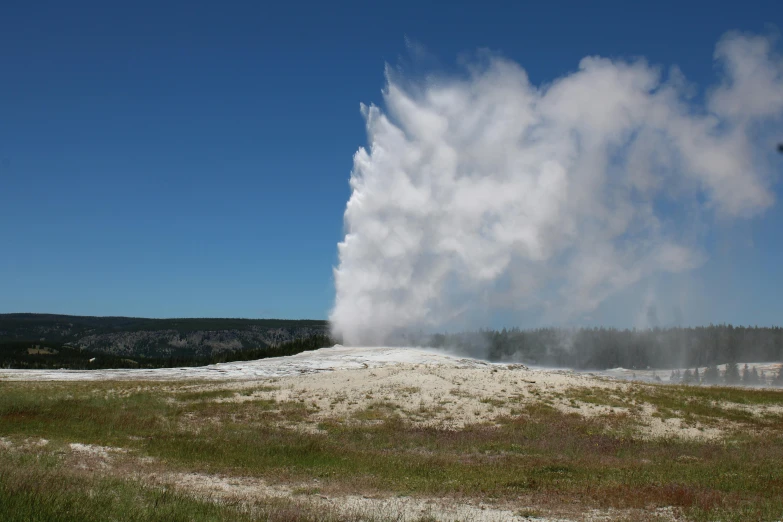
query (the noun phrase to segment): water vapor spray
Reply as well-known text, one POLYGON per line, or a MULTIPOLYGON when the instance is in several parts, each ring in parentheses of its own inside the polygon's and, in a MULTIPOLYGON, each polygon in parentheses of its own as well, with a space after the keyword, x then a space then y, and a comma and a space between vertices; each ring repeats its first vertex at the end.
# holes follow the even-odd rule
POLYGON ((642 60, 620 61, 597 57, 584 57, 576 71, 545 86, 532 85, 522 66, 489 53, 479 54, 461 76, 432 76, 420 81, 388 67, 383 108, 362 105, 370 145, 357 151, 350 180, 352 193, 345 212, 345 238, 339 245, 339 266, 335 269, 336 299, 330 318, 334 332, 348 345, 390 344, 407 332, 444 328, 480 311, 497 309, 540 314, 548 323, 590 312, 610 296, 655 274, 684 272, 704 264, 703 230, 717 220, 745 219, 759 214, 774 203, 771 141, 783 115, 783 63, 773 52, 772 39, 732 33, 721 38, 714 53, 719 82, 694 99, 694 88, 675 67, 666 73, 642 60))

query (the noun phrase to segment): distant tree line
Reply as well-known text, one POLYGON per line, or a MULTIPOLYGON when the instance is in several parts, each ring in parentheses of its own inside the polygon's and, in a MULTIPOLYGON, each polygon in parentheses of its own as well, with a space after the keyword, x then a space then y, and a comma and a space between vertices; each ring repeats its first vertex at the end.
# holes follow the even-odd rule
POLYGON ((296 339, 271 347, 230 352, 224 352, 209 359, 209 364, 228 362, 243 361, 261 359, 271 357, 289 356, 304 352, 333 346, 337 343, 328 335, 320 334, 316 334, 307 337, 296 339))
POLYGON ((669 381, 674 383, 691 384, 719 384, 753 386, 765 386, 769 385, 783 387, 783 366, 776 372, 767 375, 763 370, 759 372, 755 366, 751 367, 746 363, 741 371, 737 362, 727 363, 725 370, 721 372, 717 365, 710 365, 700 372, 698 368, 683 370, 672 370, 669 381))
POLYGON ((722 324, 690 328, 659 328, 639 330, 634 329, 592 328, 569 329, 547 328, 528 330, 517 329, 487 330, 454 334, 439 334, 431 337, 428 343, 436 347, 446 347, 487 358, 493 361, 515 361, 542 366, 601 370, 618 367, 639 369, 652 368, 666 369, 702 367, 730 363, 783 361, 783 327, 747 327, 722 324))
POLYGON ((217 363, 243 361, 292 355, 306 351, 332 346, 336 343, 327 335, 318 334, 268 347, 230 352, 223 352, 217 355, 206 357, 156 357, 122 356, 92 352, 54 342, 38 342, 0 341, 0 368, 19 369, 75 369, 79 370, 125 368, 161 368, 202 366, 217 363))

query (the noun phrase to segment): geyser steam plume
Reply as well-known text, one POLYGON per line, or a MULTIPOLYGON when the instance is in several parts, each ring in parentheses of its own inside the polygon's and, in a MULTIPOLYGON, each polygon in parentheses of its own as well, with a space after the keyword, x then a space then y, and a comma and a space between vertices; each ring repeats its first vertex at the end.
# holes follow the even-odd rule
POLYGON ((666 75, 642 60, 628 62, 595 57, 584 58, 575 72, 544 86, 532 86, 523 68, 507 59, 482 53, 461 77, 430 77, 418 82, 388 68, 384 94, 385 112, 375 106, 361 106, 367 125, 369 148, 356 152, 350 182, 352 193, 345 212, 346 237, 339 245, 339 266, 335 269, 336 301, 330 317, 334 332, 348 344, 392 343, 399 334, 456 324, 478 310, 501 309, 540 314, 549 320, 578 316, 591 310, 614 293, 660 272, 685 272, 702 264, 706 257, 698 241, 711 221, 753 217, 773 204, 771 156, 775 154, 765 133, 779 129, 783 110, 783 64, 773 52, 771 39, 730 33, 717 44, 714 56, 722 78, 698 103, 692 95, 693 89, 675 68, 666 75))

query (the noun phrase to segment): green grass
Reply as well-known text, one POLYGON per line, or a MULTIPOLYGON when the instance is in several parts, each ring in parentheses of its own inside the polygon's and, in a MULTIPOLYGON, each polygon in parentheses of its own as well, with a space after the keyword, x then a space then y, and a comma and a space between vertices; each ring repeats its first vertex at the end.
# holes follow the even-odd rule
MULTIPOLYGON (((332 522, 370 522, 381 520, 371 513, 338 513, 334 510, 317 509, 294 498, 257 500, 249 504, 223 498, 218 502, 197 499, 166 486, 149 487, 137 481, 106 476, 90 475, 70 470, 54 457, 21 453, 0 453, 0 520, 7 522, 91 522, 121 521, 137 522, 242 522, 261 521, 278 522, 307 521, 332 522)), ((318 489, 295 491, 299 495, 318 494, 318 489)))
POLYGON ((232 397, 238 394, 238 392, 234 390, 216 389, 211 390, 195 391, 188 391, 177 394, 176 396, 179 400, 186 401, 200 401, 232 397))
POLYGON ((4 521, 36 522, 69 521, 181 521, 247 521, 254 520, 237 505, 226 504, 220 505, 210 502, 200 501, 166 488, 148 488, 129 480, 91 476, 68 472, 55 458, 24 454, 0 453, 0 518, 4 521))
MULTIPOLYGON (((774 520, 783 517, 783 439, 779 417, 764 418, 713 405, 718 397, 730 397, 735 404, 774 404, 771 396, 756 394, 760 391, 680 387, 637 387, 622 396, 573 389, 566 397, 631 408, 643 401, 705 419, 730 419, 764 431, 742 430, 723 441, 712 442, 640 438, 633 415, 612 414, 591 418, 563 413, 543 403, 519 404, 521 413, 488 425, 476 424, 457 431, 418 427, 401 419, 393 407, 380 402, 348 419, 314 419, 315 410, 305 402, 259 399, 238 403, 209 400, 226 396, 216 390, 179 392, 175 385, 143 383, 4 383, 0 383, 0 435, 20 445, 26 439, 49 438, 53 445, 73 442, 124 447, 134 456, 153 456, 167 469, 264 478, 271 482, 294 483, 318 478, 324 491, 513 499, 523 496, 537 506, 576 500, 584 507, 619 508, 680 507, 693 520, 774 520), (291 427, 304 424, 318 425, 321 434, 291 427)), ((154 519, 155 491, 115 478, 94 484, 81 478, 53 506, 100 503, 104 497, 140 498, 139 520, 154 519)), ((9 488, 6 482, 23 483, 22 478, 6 479, 11 468, 6 456, 0 504, 25 515, 24 506, 37 503, 21 487, 9 488)), ((169 512, 188 520, 189 513, 213 508, 177 495, 166 497, 169 512)), ((38 450, 44 463, 30 464, 31 473, 54 473, 46 463, 47 449, 38 450)), ((23 516, 19 520, 44 520, 47 514, 23 516)), ((51 483, 41 479, 41 495, 52 489, 51 483)))

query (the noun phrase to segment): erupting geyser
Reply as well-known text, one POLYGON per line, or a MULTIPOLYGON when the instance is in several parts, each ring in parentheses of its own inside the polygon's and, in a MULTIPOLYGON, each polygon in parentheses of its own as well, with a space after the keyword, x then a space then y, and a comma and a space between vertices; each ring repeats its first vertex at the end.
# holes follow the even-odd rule
POLYGON ((361 106, 367 123, 369 148, 356 152, 350 183, 353 190, 345 212, 346 237, 339 245, 339 266, 335 269, 336 301, 330 316, 334 331, 347 344, 382 344, 405 332, 442 326, 480 309, 531 310, 554 317, 571 317, 590 311, 612 294, 658 272, 683 272, 701 265, 707 256, 699 244, 704 225, 717 219, 748 218, 773 205, 771 151, 764 133, 779 129, 783 105, 783 62, 773 54, 770 38, 728 33, 717 45, 714 57, 723 77, 698 103, 687 96, 692 89, 676 69, 666 74, 642 61, 625 62, 596 57, 583 58, 577 71, 545 86, 532 86, 523 68, 509 60, 485 54, 468 67, 463 78, 430 77, 420 83, 389 71, 384 95, 385 113, 376 106, 361 106))

